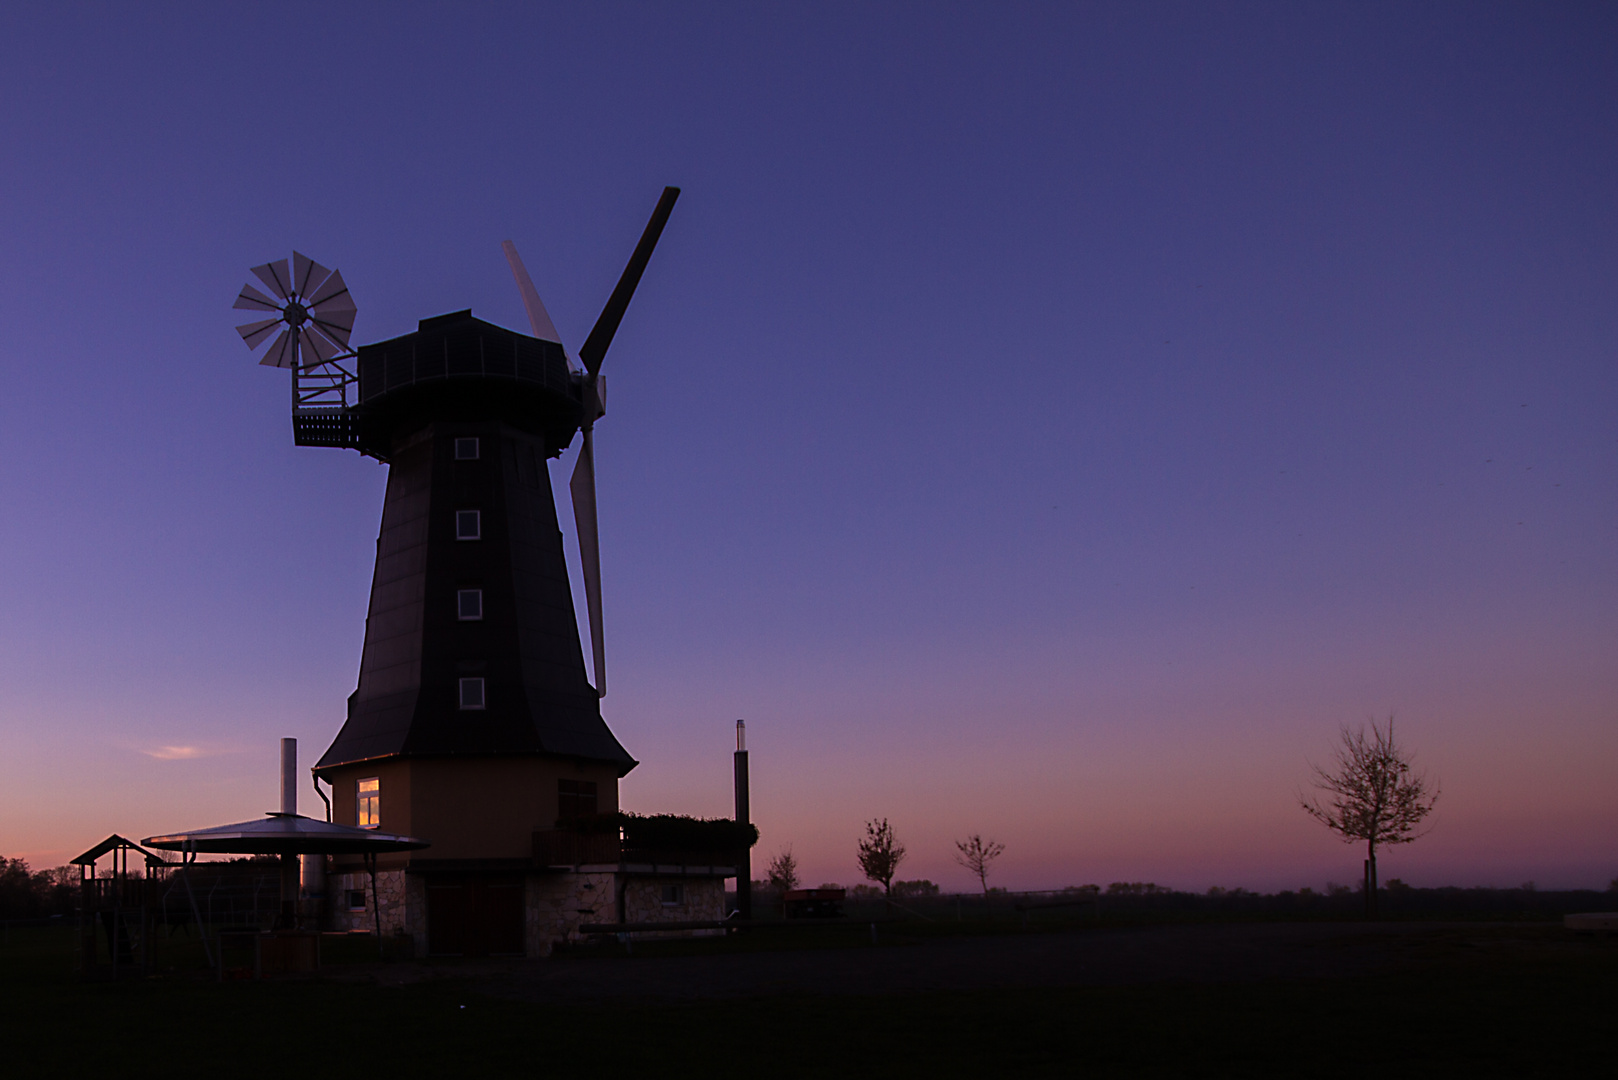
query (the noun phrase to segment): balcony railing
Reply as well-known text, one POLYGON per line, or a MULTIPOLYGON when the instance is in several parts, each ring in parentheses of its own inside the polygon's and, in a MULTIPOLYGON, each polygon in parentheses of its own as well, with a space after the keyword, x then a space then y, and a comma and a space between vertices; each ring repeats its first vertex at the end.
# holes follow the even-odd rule
POLYGON ((617 836, 610 833, 587 834, 566 829, 537 830, 533 834, 533 860, 536 865, 554 867, 604 864, 667 867, 700 867, 712 872, 722 869, 733 871, 737 861, 736 852, 674 848, 629 847, 617 836))
POLYGON ((539 866, 575 866, 585 864, 618 864, 621 856, 621 842, 618 836, 610 833, 584 834, 567 829, 536 830, 533 834, 533 860, 539 866))

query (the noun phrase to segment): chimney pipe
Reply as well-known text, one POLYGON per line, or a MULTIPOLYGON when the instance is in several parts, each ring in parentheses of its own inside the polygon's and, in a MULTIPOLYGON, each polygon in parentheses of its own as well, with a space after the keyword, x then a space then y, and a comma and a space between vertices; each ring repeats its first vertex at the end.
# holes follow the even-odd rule
POLYGON ((280 812, 287 814, 297 814, 297 740, 293 738, 281 738, 281 801, 280 812))
MULTIPOLYGON (((739 824, 748 824, 750 819, 748 761, 745 738, 745 721, 739 719, 736 723, 736 740, 737 748, 734 755, 735 819, 739 824)), ((752 919, 750 848, 744 846, 737 853, 736 901, 738 917, 744 921, 752 919)))
MULTIPOLYGON (((283 853, 280 857, 280 887, 281 913, 275 924, 276 930, 292 930, 297 928, 297 903, 300 881, 300 860, 297 854, 283 853)), ((297 797, 296 790, 297 752, 295 738, 281 738, 281 814, 296 814, 297 797)))

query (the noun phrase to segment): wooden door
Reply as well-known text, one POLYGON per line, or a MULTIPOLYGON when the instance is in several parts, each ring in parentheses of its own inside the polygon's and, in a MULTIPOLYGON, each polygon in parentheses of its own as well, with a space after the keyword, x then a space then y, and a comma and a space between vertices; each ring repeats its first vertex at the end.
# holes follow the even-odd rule
POLYGON ((428 930, 428 952, 433 955, 465 955, 467 947, 467 890, 465 881, 429 879, 426 886, 428 930))
POLYGON ((436 955, 484 956, 489 955, 521 955, 524 951, 524 888, 521 878, 452 877, 430 878, 427 884, 429 954, 436 955))

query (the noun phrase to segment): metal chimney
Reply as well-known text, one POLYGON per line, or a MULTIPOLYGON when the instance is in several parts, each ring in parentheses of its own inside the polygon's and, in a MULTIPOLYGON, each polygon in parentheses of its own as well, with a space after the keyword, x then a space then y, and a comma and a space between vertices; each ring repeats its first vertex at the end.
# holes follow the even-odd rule
MULTIPOLYGON (((739 719, 736 723, 736 750, 734 756, 735 798, 735 820, 740 824, 747 824, 750 818, 748 762, 745 734, 745 721, 739 719)), ((738 917, 743 920, 750 920, 752 911, 750 849, 745 846, 737 854, 736 900, 738 917)))
POLYGON ((281 799, 280 812, 287 814, 297 814, 297 740, 293 738, 281 738, 281 799))
MULTIPOLYGON (((297 928, 296 904, 300 885, 300 858, 294 854, 281 854, 280 859, 280 887, 281 913, 275 924, 275 930, 291 930, 297 928)), ((296 738, 282 738, 280 742, 281 756, 281 813, 295 815, 297 802, 296 785, 297 759, 296 738)))

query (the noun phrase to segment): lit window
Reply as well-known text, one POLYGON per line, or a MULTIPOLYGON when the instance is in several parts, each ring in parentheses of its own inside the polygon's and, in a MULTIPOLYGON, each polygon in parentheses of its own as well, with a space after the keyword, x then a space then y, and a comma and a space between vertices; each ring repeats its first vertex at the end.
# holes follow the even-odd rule
POLYGON ((661 889, 661 902, 663 906, 677 906, 684 902, 683 884, 674 884, 664 884, 661 889))
POLYGON ((457 591, 457 603, 458 619, 465 621, 474 621, 483 619, 482 589, 463 589, 457 591))
POLYGON ((356 824, 362 828, 378 828, 380 824, 380 801, 379 778, 367 778, 358 781, 356 814, 356 824))
POLYGON ((469 677, 459 679, 459 690, 460 708, 464 710, 485 708, 485 680, 481 677, 469 677))
POLYGON ((475 460, 480 457, 479 448, 479 439, 475 437, 463 437, 454 439, 455 460, 475 460))
POLYGON ((476 510, 462 510, 456 512, 456 540, 480 540, 481 531, 480 512, 476 510))

